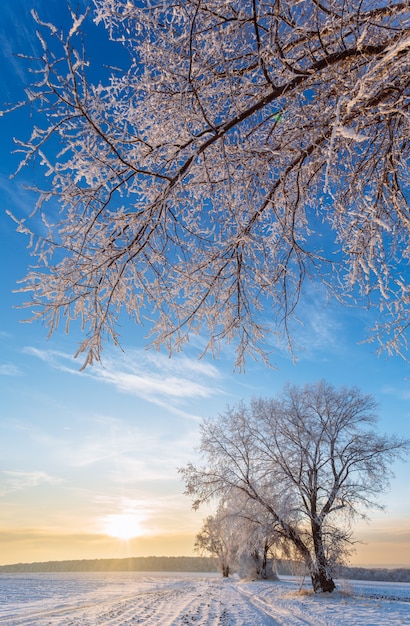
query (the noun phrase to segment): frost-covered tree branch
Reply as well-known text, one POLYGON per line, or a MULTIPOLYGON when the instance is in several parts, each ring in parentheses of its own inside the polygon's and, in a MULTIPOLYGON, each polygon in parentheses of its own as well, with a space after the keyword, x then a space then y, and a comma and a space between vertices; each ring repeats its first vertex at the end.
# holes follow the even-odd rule
POLYGON ((36 125, 29 140, 19 142, 24 166, 37 160, 45 167, 48 183, 40 192, 39 205, 47 215, 45 201, 56 197, 62 212, 55 218, 47 217, 48 235, 34 244, 39 266, 28 274, 24 288, 31 296, 36 315, 45 319, 52 333, 63 315, 68 326, 71 320, 82 317, 85 337, 79 351, 86 353, 86 364, 100 357, 104 337, 117 338, 117 317, 123 308, 138 322, 150 312, 155 344, 178 350, 193 332, 207 336, 207 350, 217 352, 221 342, 234 340, 237 347, 237 366, 242 367, 246 353, 266 356, 266 335, 285 332, 292 347, 289 321, 296 312, 305 279, 322 281, 337 298, 380 308, 380 319, 375 335, 388 350, 400 351, 405 345, 409 316, 410 288, 406 274, 409 255, 409 136, 410 16, 407 2, 307 1, 162 1, 94 0, 93 20, 106 26, 107 36, 129 51, 129 63, 103 83, 94 83, 80 37, 81 23, 90 17, 73 15, 73 26, 67 36, 36 16, 42 50, 37 80, 27 91, 30 108, 36 111, 36 125))

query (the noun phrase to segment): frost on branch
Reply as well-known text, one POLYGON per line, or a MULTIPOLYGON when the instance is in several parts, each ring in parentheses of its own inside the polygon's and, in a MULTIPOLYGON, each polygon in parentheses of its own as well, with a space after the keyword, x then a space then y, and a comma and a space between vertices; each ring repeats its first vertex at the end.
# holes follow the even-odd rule
POLYGON ((74 16, 67 38, 37 16, 43 70, 27 91, 30 110, 36 109, 36 126, 30 140, 18 142, 25 165, 37 160, 45 165, 47 177, 38 204, 55 197, 62 210, 45 238, 37 242, 38 268, 28 275, 25 286, 39 317, 43 317, 53 332, 62 314, 67 322, 82 317, 85 337, 80 349, 89 364, 100 357, 102 342, 107 336, 117 340, 117 319, 122 308, 138 322, 149 312, 155 344, 179 350, 191 333, 202 333, 208 340, 206 349, 217 353, 221 342, 235 341, 238 367, 243 366, 245 354, 264 355, 268 333, 285 333, 292 347, 289 321, 297 308, 305 278, 323 282, 336 297, 380 308, 380 322, 375 336, 389 349, 399 351, 406 343, 410 299, 407 266, 409 254, 409 87, 410 65, 409 12, 407 3, 343 1, 231 1, 152 0, 136 3, 120 0, 95 0, 93 19, 106 27, 107 36, 129 52, 129 64, 95 83, 80 38, 85 16, 74 16))

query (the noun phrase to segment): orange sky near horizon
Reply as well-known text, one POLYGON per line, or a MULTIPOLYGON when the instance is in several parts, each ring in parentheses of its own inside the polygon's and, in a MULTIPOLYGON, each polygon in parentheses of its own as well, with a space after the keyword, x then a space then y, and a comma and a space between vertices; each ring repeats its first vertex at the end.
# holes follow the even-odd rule
MULTIPOLYGON (((49 533, 26 529, 14 530, 0 532, 0 565, 52 561, 113 558, 160 556, 198 556, 194 551, 195 533, 154 535, 144 534, 134 538, 122 539, 102 534, 80 533, 49 533)), ((384 524, 361 526, 355 534, 354 539, 361 542, 356 544, 356 550, 349 561, 349 565, 367 567, 410 568, 410 530, 396 522, 386 520, 384 524)))

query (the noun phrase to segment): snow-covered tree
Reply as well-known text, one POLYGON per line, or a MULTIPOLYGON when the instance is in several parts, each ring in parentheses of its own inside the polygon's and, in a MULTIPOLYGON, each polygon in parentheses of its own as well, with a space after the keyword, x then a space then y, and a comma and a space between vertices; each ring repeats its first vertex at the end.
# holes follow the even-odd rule
POLYGON ((271 550, 277 540, 272 521, 264 508, 256 502, 252 501, 243 494, 233 491, 230 496, 221 498, 215 514, 207 517, 204 521, 201 529, 196 538, 194 549, 202 555, 210 555, 214 557, 219 570, 225 578, 235 569, 241 578, 264 579, 272 579, 276 577, 272 565, 272 555, 271 550))
MULTIPOLYGON (((42 49, 35 66, 37 82, 28 87, 28 107, 35 123, 32 135, 19 143, 25 165, 41 162, 46 176, 39 200, 48 233, 32 242, 39 264, 27 277, 25 288, 32 297, 31 305, 53 331, 64 315, 68 326, 73 319, 82 318, 85 336, 79 351, 86 353, 86 364, 99 357, 105 336, 117 340, 117 318, 123 307, 138 322, 150 312, 154 344, 177 350, 195 332, 207 337, 206 350, 217 352, 221 342, 235 340, 239 367, 247 353, 266 355, 266 335, 284 332, 292 346, 289 322, 297 307, 306 278, 321 282, 339 299, 375 306, 381 313, 375 335, 386 348, 401 350, 409 323, 410 287, 405 269, 410 254, 409 171, 409 125, 410 27, 408 2, 381 0, 229 0, 94 0, 91 16, 128 55, 129 61, 105 79, 100 71, 95 81, 81 30, 85 16, 73 15, 73 27, 65 34, 36 17, 42 49), (44 203, 54 197, 62 210, 58 215, 44 203)), ((34 228, 21 222, 20 230, 34 228)))
POLYGON ((279 542, 280 538, 275 531, 275 526, 268 512, 258 502, 251 500, 243 493, 233 490, 228 496, 224 495, 219 504, 217 511, 216 519, 220 520, 226 543, 229 547, 230 561, 241 578, 254 579, 272 579, 277 577, 273 567, 274 562, 273 551, 279 542))
POLYGON ((216 514, 209 516, 204 520, 202 528, 196 537, 194 549, 202 555, 210 555, 214 557, 218 568, 224 578, 228 578, 232 570, 232 566, 236 556, 236 545, 233 539, 233 534, 229 518, 224 510, 223 506, 219 506, 216 514))
POLYGON ((248 407, 243 404, 229 409, 216 420, 205 420, 201 427, 202 434, 200 448, 205 461, 203 466, 188 465, 180 470, 186 485, 186 494, 194 498, 194 508, 213 498, 237 493, 257 503, 268 512, 276 533, 292 545, 306 565, 315 591, 332 591, 335 587, 332 575, 333 564, 341 561, 346 549, 351 549, 351 534, 350 521, 358 515, 364 517, 368 508, 380 506, 378 497, 388 485, 392 460, 408 449, 408 443, 394 436, 380 435, 374 431, 375 403, 371 397, 363 394, 356 388, 338 390, 323 381, 300 388, 288 385, 276 399, 255 399, 248 407))
POLYGON ((273 567, 274 563, 273 552, 278 543, 280 538, 275 531, 275 526, 269 513, 256 500, 251 500, 243 493, 233 490, 228 499, 224 499, 224 509, 231 526, 233 539, 236 548, 235 566, 240 578, 257 579, 273 579, 277 577, 273 567))

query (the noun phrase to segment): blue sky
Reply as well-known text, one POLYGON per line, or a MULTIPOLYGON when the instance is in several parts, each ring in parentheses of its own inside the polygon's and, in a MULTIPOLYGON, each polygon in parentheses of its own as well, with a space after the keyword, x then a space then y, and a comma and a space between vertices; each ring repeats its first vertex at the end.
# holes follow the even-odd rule
MULTIPOLYGON (((169 359, 167 353, 146 350, 148 329, 123 322, 121 337, 123 350, 106 345, 103 363, 79 372, 81 363, 73 359, 81 337, 77 327, 67 337, 61 329, 47 340, 47 329, 40 323, 22 324, 28 312, 17 308, 24 298, 14 292, 32 260, 24 236, 15 232, 15 223, 5 214, 8 209, 21 218, 30 214, 36 198, 21 186, 34 184, 40 174, 34 169, 27 170, 14 179, 9 179, 18 162, 18 155, 12 155, 14 135, 24 140, 30 132, 27 114, 19 111, 0 118, 0 303, 0 564, 24 561, 159 554, 191 554, 195 535, 207 510, 192 512, 175 468, 195 459, 200 417, 214 415, 240 400, 275 394, 288 380, 299 385, 324 378, 336 386, 355 385, 379 401, 380 431, 410 437, 410 365, 398 357, 377 357, 375 344, 359 344, 371 322, 371 313, 326 303, 325 294, 315 285, 307 286, 301 318, 303 323, 294 327, 300 347, 297 364, 279 345, 271 357, 275 370, 249 359, 245 374, 233 372, 233 347, 226 346, 218 360, 198 359, 204 343, 199 336, 184 352, 169 359), (139 530, 137 538, 128 537, 128 523, 139 530)), ((410 502, 408 464, 397 462, 391 492, 382 498, 388 507, 385 513, 372 514, 370 523, 356 525, 356 536, 367 543, 358 547, 355 563, 410 565, 410 502)), ((4 0, 0 7, 1 95, 5 103, 22 99, 24 81, 28 81, 27 65, 12 54, 36 50, 35 28, 26 0, 4 0)), ((28 3, 46 20, 60 26, 68 23, 63 2, 38 0, 28 3)), ((88 41, 94 51, 106 54, 101 28, 89 30, 88 41)))

